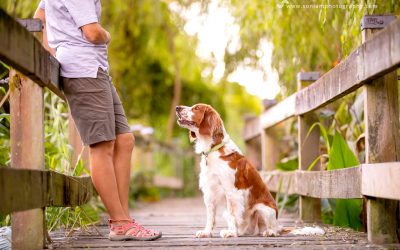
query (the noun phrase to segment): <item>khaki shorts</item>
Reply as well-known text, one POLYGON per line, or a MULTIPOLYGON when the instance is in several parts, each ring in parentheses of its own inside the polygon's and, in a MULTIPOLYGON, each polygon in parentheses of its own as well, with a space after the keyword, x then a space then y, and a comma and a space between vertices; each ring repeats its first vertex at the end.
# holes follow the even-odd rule
POLYGON ((122 104, 114 86, 111 81, 111 77, 103 70, 99 68, 96 78, 63 78, 63 88, 73 118, 82 140, 85 145, 92 145, 101 142, 115 140, 117 134, 129 133, 131 131, 126 118, 122 104))

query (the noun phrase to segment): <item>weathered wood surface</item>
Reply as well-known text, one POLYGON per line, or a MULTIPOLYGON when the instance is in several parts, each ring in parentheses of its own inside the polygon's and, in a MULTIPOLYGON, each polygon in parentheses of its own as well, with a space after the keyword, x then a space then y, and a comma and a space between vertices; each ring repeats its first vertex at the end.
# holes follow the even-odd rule
MULTIPOLYGON (((320 130, 316 129, 310 130, 314 123, 318 122, 318 117, 313 113, 311 113, 297 116, 298 132, 298 159, 299 163, 298 167, 299 171, 308 170, 309 167, 320 154, 320 130)), ((299 219, 305 221, 313 222, 321 219, 321 203, 319 199, 311 197, 306 194, 300 193, 299 202, 299 219)), ((304 81, 300 79, 305 74, 299 72, 297 76, 298 80, 298 91, 310 85, 313 81, 304 81)), ((317 161, 314 165, 311 171, 316 171, 320 170, 320 161, 317 161)), ((298 183, 298 178, 296 178, 296 188, 298 193, 299 187, 298 183)), ((313 78, 314 82, 318 78, 313 78)))
MULTIPOLYGON (((11 69, 9 74, 10 84, 10 135, 11 167, 16 170, 20 169, 24 167, 34 170, 45 170, 44 155, 44 111, 43 88, 36 84, 30 79, 20 74, 13 69, 11 69)), ((43 247, 45 241, 44 206, 38 206, 34 209, 12 213, 11 222, 13 230, 12 239, 12 247, 15 249, 35 249, 43 247)), ((25 182, 19 182, 8 183, 13 188, 22 186, 28 184, 25 182)), ((27 196, 30 186, 25 186, 28 190, 18 197, 24 196, 33 203, 36 202, 31 200, 31 196, 27 196)), ((9 197, 12 199, 16 197, 9 197)))
POLYGON ((342 199, 357 198, 361 198, 364 196, 368 196, 381 198, 400 199, 400 162, 389 162, 387 163, 363 164, 356 167, 327 171, 300 171, 282 172, 278 171, 270 172, 261 172, 263 178, 271 191, 292 194, 298 194, 318 198, 338 198, 342 199))
POLYGON ((46 171, 23 169, 0 168, 0 214, 6 214, 15 211, 20 211, 34 208, 38 208, 48 206, 73 206, 82 205, 88 202, 95 192, 89 176, 81 177, 73 177, 50 171, 46 171))
POLYGON ((46 87, 59 96, 63 98, 65 97, 60 89, 59 72, 59 64, 55 58, 51 55, 33 35, 5 12, 4 10, 0 9, 0 60, 19 71, 30 78, 38 84, 46 87))
POLYGON ((246 149, 245 147, 246 156, 248 159, 253 165, 257 170, 262 170, 262 154, 261 150, 262 148, 261 143, 262 145, 261 138, 262 137, 256 137, 246 142, 246 149))
MULTIPOLYGON (((399 113, 398 92, 397 69, 385 75, 370 82, 364 88, 364 116, 366 145, 366 163, 370 163, 391 162, 400 160, 399 121, 399 113)), ((398 233, 399 223, 399 212, 400 202, 395 200, 383 199, 378 199, 367 197, 367 219, 368 237, 369 241, 376 243, 400 243, 400 237, 398 233)), ((395 37, 391 37, 386 31, 396 27, 395 25, 389 25, 388 29, 381 31, 367 29, 363 31, 364 46, 369 42, 372 46, 370 49, 376 60, 367 65, 368 69, 372 71, 381 66, 389 64, 393 60, 390 56, 386 57, 382 57, 383 54, 388 55, 393 51, 400 52, 400 35, 392 34, 395 37), (380 46, 378 38, 396 42, 385 50, 375 49, 380 46)), ((389 178, 379 180, 389 185, 395 184, 394 179, 391 183, 389 178)))
POLYGON ((254 117, 246 119, 245 123, 246 125, 243 130, 242 135, 245 141, 251 140, 252 139, 260 135, 260 118, 256 116, 257 117, 254 117))
POLYGON ((269 172, 265 171, 260 172, 260 173, 264 181, 267 185, 270 191, 279 193, 290 194, 297 194, 296 171, 285 172, 277 171, 275 171, 269 172))
POLYGON ((271 127, 291 117, 295 116, 296 112, 296 95, 298 94, 293 94, 287 98, 265 111, 260 117, 260 127, 264 129, 270 128, 271 127))
POLYGON ((391 163, 373 164, 364 164, 362 170, 362 185, 361 187, 363 195, 371 197, 379 197, 389 199, 400 200, 400 163, 396 163, 390 162, 391 163))
MULTIPOLYGON (((325 74, 313 84, 292 95, 265 112, 260 117, 260 129, 257 134, 255 131, 245 134, 247 140, 260 134, 262 128, 266 129, 275 125, 293 116, 304 114, 317 109, 346 95, 357 89, 370 81, 396 69, 400 64, 400 20, 396 20, 383 30, 379 32, 359 47, 337 66, 325 74)), ((245 127, 245 131, 250 130, 245 127)))
MULTIPOLYGON (((150 242, 127 241, 125 242, 112 242, 107 239, 108 229, 105 224, 97 225, 100 235, 92 228, 88 231, 84 232, 78 231, 71 237, 65 237, 66 231, 58 231, 51 233, 53 243, 51 247, 55 249, 74 249, 83 248, 98 249, 113 248, 142 249, 237 249, 254 249, 278 247, 281 249, 305 249, 365 249, 367 246, 375 249, 395 248, 400 247, 400 245, 387 245, 383 246, 368 244, 366 233, 351 231, 353 230, 322 225, 322 227, 327 233, 323 236, 290 236, 268 237, 244 237, 223 239, 219 235, 219 230, 226 228, 226 223, 222 217, 222 210, 218 214, 216 224, 216 228, 213 233, 213 238, 203 239, 198 239, 194 237, 195 231, 203 229, 205 222, 205 209, 201 198, 192 198, 188 199, 168 199, 160 202, 142 206, 131 211, 131 215, 141 223, 151 228, 159 230, 163 233, 163 237, 158 240, 150 242)), ((282 217, 278 220, 285 227, 305 226, 296 223, 293 215, 283 213, 282 217)))
POLYGON ((278 137, 277 135, 279 131, 275 128, 271 128, 266 130, 263 129, 261 132, 261 161, 262 167, 264 171, 272 171, 276 169, 276 164, 278 163, 280 156, 280 143, 277 139, 278 137))
POLYGON ((349 168, 330 171, 300 171, 296 173, 296 189, 297 193, 306 196, 314 197, 319 198, 362 198, 361 191, 361 167, 355 167, 353 168, 349 168))

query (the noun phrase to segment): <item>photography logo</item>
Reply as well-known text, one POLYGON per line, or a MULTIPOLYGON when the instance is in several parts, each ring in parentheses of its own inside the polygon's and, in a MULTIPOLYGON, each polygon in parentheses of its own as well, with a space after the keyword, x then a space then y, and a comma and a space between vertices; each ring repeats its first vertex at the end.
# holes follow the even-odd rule
POLYGON ((283 7, 286 5, 284 4, 289 5, 289 1, 287 0, 282 0, 279 5, 279 2, 277 5, 278 8, 283 8, 283 7))

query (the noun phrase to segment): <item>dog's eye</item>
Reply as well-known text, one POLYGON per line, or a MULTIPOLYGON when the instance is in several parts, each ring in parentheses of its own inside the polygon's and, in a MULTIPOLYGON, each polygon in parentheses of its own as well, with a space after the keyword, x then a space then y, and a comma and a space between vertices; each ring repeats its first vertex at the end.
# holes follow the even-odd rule
POLYGON ((192 109, 197 110, 200 108, 197 106, 196 106, 192 109))

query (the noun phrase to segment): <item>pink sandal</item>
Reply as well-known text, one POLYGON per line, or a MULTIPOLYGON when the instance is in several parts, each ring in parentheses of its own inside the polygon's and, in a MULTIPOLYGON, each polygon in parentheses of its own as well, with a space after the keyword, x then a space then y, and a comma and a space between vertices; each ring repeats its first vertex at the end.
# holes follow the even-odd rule
POLYGON ((112 241, 123 241, 127 240, 146 241, 156 240, 162 236, 162 232, 158 232, 148 229, 146 229, 142 226, 133 220, 129 221, 125 220, 113 220, 109 219, 109 225, 110 229, 109 238, 112 241))

